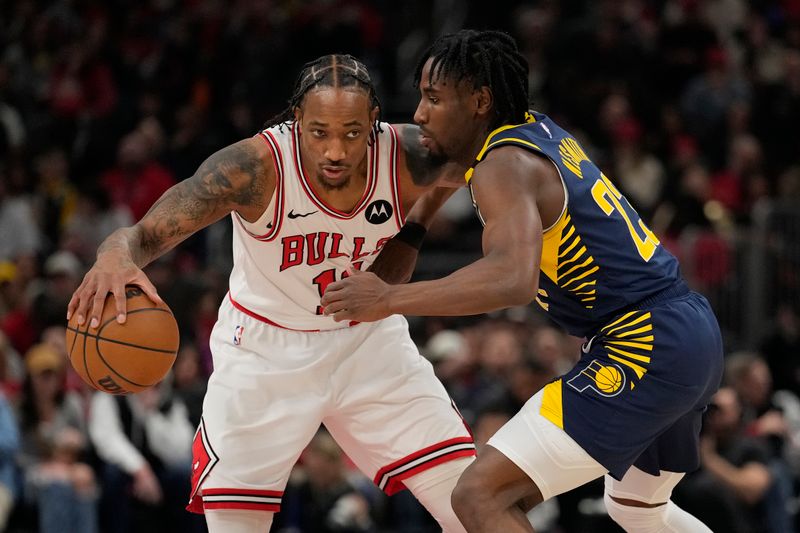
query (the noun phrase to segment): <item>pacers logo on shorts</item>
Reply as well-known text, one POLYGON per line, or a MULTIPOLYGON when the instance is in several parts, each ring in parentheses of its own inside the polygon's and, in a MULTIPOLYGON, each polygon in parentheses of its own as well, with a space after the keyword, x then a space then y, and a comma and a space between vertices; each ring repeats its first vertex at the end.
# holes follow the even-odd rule
POLYGON ((586 368, 582 370, 575 376, 570 379, 567 384, 579 392, 583 392, 589 389, 593 390, 602 396, 609 397, 613 397, 619 394, 623 390, 626 380, 625 374, 620 366, 616 364, 604 364, 594 358, 586 368))

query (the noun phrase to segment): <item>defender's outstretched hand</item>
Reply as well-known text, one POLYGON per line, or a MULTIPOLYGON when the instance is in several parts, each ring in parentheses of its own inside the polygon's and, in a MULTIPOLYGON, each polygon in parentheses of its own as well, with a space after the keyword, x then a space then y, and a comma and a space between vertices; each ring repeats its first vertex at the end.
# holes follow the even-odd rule
POLYGON ((380 320, 392 314, 389 308, 387 296, 391 287, 372 272, 362 272, 351 268, 347 277, 328 286, 321 300, 325 315, 332 316, 336 322, 347 320, 362 322, 368 322, 380 320))
POLYGON ((132 262, 113 255, 104 255, 99 257, 97 261, 84 277, 81 285, 77 288, 68 305, 67 320, 77 313, 77 323, 82 326, 88 318, 91 327, 96 328, 103 313, 103 309, 108 293, 113 293, 115 297, 117 322, 124 323, 126 318, 126 304, 125 285, 138 285, 152 301, 158 303, 163 303, 154 286, 141 269, 132 262))

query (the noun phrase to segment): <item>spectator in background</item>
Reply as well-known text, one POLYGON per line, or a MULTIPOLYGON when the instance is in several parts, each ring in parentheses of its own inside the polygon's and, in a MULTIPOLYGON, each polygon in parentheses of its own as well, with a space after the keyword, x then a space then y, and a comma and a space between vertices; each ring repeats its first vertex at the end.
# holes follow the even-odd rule
POLYGON ((21 388, 25 374, 24 365, 20 356, 10 343, 5 334, 0 329, 0 392, 14 403, 21 388))
POLYGON ((718 157, 723 153, 725 138, 719 135, 719 131, 723 130, 730 108, 738 102, 749 103, 751 98, 751 88, 745 79, 735 73, 727 52, 719 47, 712 47, 706 50, 705 59, 706 63, 704 72, 690 81, 687 85, 682 98, 682 106, 688 129, 695 134, 705 148, 718 157))
POLYGON ((40 154, 34 158, 34 170, 38 180, 36 194, 34 198, 34 206, 36 214, 42 233, 47 240, 46 247, 48 252, 53 251, 56 247, 76 206, 77 196, 75 184, 70 178, 70 162, 64 149, 58 146, 53 146, 46 149, 40 154))
POLYGON ((641 124, 634 118, 629 118, 617 124, 614 130, 614 155, 616 162, 616 179, 639 213, 645 220, 649 220, 652 214, 661 198, 666 179, 665 169, 662 164, 643 144, 643 133, 641 124))
POLYGON ((704 522, 713 531, 737 533, 773 533, 775 529, 768 529, 764 501, 773 482, 773 478, 768 467, 769 453, 765 443, 759 439, 745 436, 742 424, 742 406, 734 390, 729 387, 723 387, 716 393, 709 407, 701 440, 701 469, 695 473, 689 474, 676 490, 676 501, 704 522))
POLYGON ((23 118, 18 109, 12 103, 7 100, 8 96, 8 92, 7 87, 9 79, 9 70, 7 65, 0 63, 0 159, 7 160, 12 157, 20 155, 25 143, 26 137, 26 130, 23 118))
POLYGON ((27 467, 47 458, 57 435, 66 428, 76 429, 85 435, 86 423, 80 404, 72 394, 66 392, 64 386, 64 359, 53 346, 41 343, 34 346, 25 354, 24 361, 27 372, 19 406, 22 433, 23 451, 21 458, 22 465, 27 467))
POLYGON ((104 462, 102 469, 103 492, 101 506, 101 526, 104 531, 124 533, 142 531, 161 532, 174 531, 189 532, 202 527, 202 519, 185 512, 183 506, 189 483, 193 431, 185 405, 172 395, 164 382, 134 395, 126 396, 114 396, 103 393, 94 393, 89 423, 90 437, 98 455, 104 462))
POLYGON ((68 303, 72 293, 80 284, 84 269, 77 257, 69 251, 62 250, 54 253, 45 260, 43 270, 44 278, 33 288, 35 293, 31 298, 31 320, 37 331, 37 337, 40 337, 43 330, 54 325, 63 325, 68 303))
POLYGON ((138 129, 127 134, 119 143, 116 166, 106 172, 101 179, 101 183, 111 199, 114 206, 126 206, 130 211, 134 220, 139 220, 164 191, 176 183, 170 172, 153 158, 151 141, 138 129))
POLYGON ((31 259, 40 249, 42 240, 30 203, 26 198, 10 196, 7 189, 8 177, 1 163, 0 166, 0 261, 18 262, 25 258, 31 259))
POLYGON ((17 490, 15 456, 20 444, 19 432, 16 419, 4 393, 0 390, 0 531, 4 531, 10 514, 17 496, 17 490))
POLYGON ((800 395, 800 319, 797 302, 786 300, 779 305, 773 323, 773 328, 760 343, 760 352, 764 354, 772 375, 775 381, 775 388, 779 390, 785 389, 791 391, 796 395, 800 395))
POLYGON ((37 510, 40 532, 91 533, 96 531, 96 488, 94 474, 89 466, 80 462, 80 456, 86 446, 86 425, 79 399, 64 389, 64 357, 50 344, 37 344, 25 354, 25 364, 28 372, 20 403, 20 422, 22 433, 22 446, 19 461, 25 472, 25 499, 27 505, 37 510))
POLYGON ((207 377, 202 370, 199 350, 192 340, 184 338, 181 343, 173 369, 173 384, 176 397, 181 400, 187 409, 189 421, 193 427, 199 426, 202 413, 202 406, 207 386, 207 377))
POLYGON ((794 481, 800 474, 800 399, 788 390, 773 390, 772 377, 765 361, 755 353, 739 352, 729 356, 726 366, 728 380, 741 399, 743 410, 744 433, 748 435, 758 437, 768 444, 770 455, 769 467, 774 480, 766 504, 770 505, 767 510, 770 515, 770 522, 781 524, 780 531, 786 531, 790 527, 784 523, 788 518, 787 514, 794 489, 794 481))
POLYGON ((96 250, 100 243, 111 233, 119 228, 132 224, 133 220, 130 208, 126 205, 112 205, 108 191, 96 184, 90 184, 79 188, 74 211, 66 223, 62 237, 62 248, 71 251, 85 264, 90 264, 94 259, 96 250))
POLYGON ((276 515, 274 530, 280 533, 350 533, 375 531, 368 501, 349 480, 344 454, 326 430, 321 429, 313 438, 302 454, 300 461, 301 466, 295 472, 284 493, 281 512, 276 515))

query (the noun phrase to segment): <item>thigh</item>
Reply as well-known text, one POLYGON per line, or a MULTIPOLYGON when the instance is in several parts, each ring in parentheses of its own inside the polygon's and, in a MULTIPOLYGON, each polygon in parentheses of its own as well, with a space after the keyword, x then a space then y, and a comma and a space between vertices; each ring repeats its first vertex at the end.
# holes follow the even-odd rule
POLYGON ((325 425, 344 451, 365 474, 372 478, 381 489, 390 494, 404 488, 402 481, 432 467, 454 459, 475 455, 475 446, 470 432, 441 383, 436 377, 429 362, 420 355, 409 335, 405 318, 393 316, 375 325, 353 348, 350 356, 341 362, 331 378, 336 396, 335 408, 324 420, 325 425))
POLYGON ((192 503, 189 510, 216 509, 252 509, 277 512, 292 467, 318 428, 329 397, 324 377, 329 373, 323 351, 313 357, 313 343, 320 341, 311 334, 289 332, 250 320, 224 308, 210 340, 215 365, 204 400, 202 419, 193 443, 192 488, 192 503), (232 334, 237 325, 245 331, 238 339, 232 334))
POLYGON ((541 414, 544 389, 532 397, 517 414, 490 438, 487 444, 498 451, 520 469, 540 490, 543 501, 582 485, 605 474, 607 470, 587 453, 584 449, 563 430, 541 414))
POLYGON ((608 475, 605 476, 605 492, 615 498, 633 500, 649 504, 662 504, 668 502, 674 488, 686 474, 681 473, 662 471, 657 476, 649 474, 635 467, 631 467, 620 481, 608 475))

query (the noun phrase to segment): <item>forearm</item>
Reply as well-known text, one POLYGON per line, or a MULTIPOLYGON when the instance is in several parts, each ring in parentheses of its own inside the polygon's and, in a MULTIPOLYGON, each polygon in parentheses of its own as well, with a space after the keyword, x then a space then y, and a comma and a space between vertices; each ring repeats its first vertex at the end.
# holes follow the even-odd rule
POLYGON ((118 411, 112 396, 101 393, 97 393, 92 400, 92 412, 89 423, 89 434, 98 456, 105 461, 117 466, 126 472, 131 474, 137 470, 146 462, 143 456, 130 441, 124 433, 121 424, 118 411))
POLYGON ((438 280, 416 282, 409 284, 392 286, 388 294, 388 304, 393 314, 437 316, 455 316, 479 314, 504 308, 529 304, 536 292, 536 282, 529 282, 530 277, 510 272, 502 258, 490 258, 484 257, 474 263, 438 280))
POLYGON ((750 463, 742 467, 738 468, 720 456, 714 455, 705 458, 704 466, 710 473, 726 485, 732 488, 741 499, 750 504, 755 504, 762 498, 768 487, 771 480, 769 472, 763 465, 756 463, 750 463))
POLYGON ((146 252, 141 245, 141 234, 136 226, 118 229, 109 235, 99 246, 97 252, 97 260, 101 259, 106 254, 116 256, 124 260, 131 260, 137 267, 142 268, 157 257, 154 254, 146 252))

